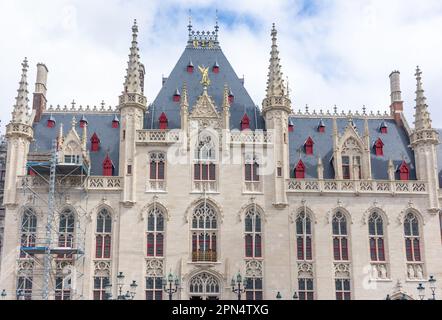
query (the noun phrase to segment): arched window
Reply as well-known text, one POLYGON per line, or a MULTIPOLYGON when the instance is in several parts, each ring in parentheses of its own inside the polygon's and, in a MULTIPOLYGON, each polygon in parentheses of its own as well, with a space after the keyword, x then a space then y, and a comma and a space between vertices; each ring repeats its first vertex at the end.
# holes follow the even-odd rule
POLYGON ((262 239, 261 216, 259 212, 253 207, 248 209, 245 215, 245 256, 248 258, 262 258, 262 239))
POLYGON ((342 147, 342 173, 343 179, 362 179, 362 170, 361 161, 363 153, 362 152, 362 148, 359 142, 354 138, 350 138, 345 141, 342 147))
POLYGON ((384 233, 384 229, 382 216, 378 212, 373 212, 369 217, 368 221, 369 235, 370 255, 371 261, 385 261, 385 252, 384 233))
POLYGON ((147 215, 147 231, 146 235, 147 243, 147 257, 164 257, 164 230, 165 232, 164 219, 165 219, 163 211, 159 207, 153 206, 149 211, 147 215))
POLYGON ((420 231, 419 223, 418 219, 415 214, 410 212, 406 214, 404 221, 404 229, 405 241, 406 255, 407 261, 412 262, 420 262, 422 257, 421 256, 420 231))
POLYGON ((349 244, 348 241, 347 220, 345 216, 342 212, 338 211, 333 215, 332 223, 333 245, 334 261, 344 261, 349 260, 348 251, 349 244))
POLYGON ((257 156, 253 154, 246 154, 245 157, 245 181, 248 182, 259 182, 259 174, 258 176, 259 165, 257 156))
POLYGON ((296 237, 297 255, 297 259, 301 261, 312 260, 312 235, 311 220, 309 216, 305 211, 302 211, 297 214, 296 223, 296 237))
POLYGON ((150 180, 164 180, 165 178, 165 154, 161 152, 153 152, 151 153, 150 154, 150 180))
POLYGON ((214 276, 206 272, 203 272, 196 275, 190 279, 189 293, 193 296, 202 299, 218 298, 221 291, 221 287, 218 279, 214 276))
POLYGON ((192 239, 192 261, 196 262, 200 261, 217 262, 217 236, 218 226, 216 210, 209 204, 205 202, 197 206, 193 213, 191 229, 192 239))
POLYGON ((96 239, 96 259, 108 259, 111 257, 112 227, 112 219, 111 215, 107 209, 101 209, 97 216, 96 239))
POLYGON ((214 163, 216 159, 216 150, 215 145, 210 135, 202 135, 199 140, 198 144, 195 151, 194 177, 194 181, 216 181, 216 167, 214 163))
POLYGON ((21 226, 21 243, 20 258, 24 258, 27 254, 32 255, 32 253, 28 253, 27 248, 32 248, 36 246, 37 224, 37 217, 33 209, 29 208, 26 208, 23 213, 22 217, 21 226))
MULTIPOLYGON (((71 209, 66 209, 60 214, 59 227, 58 246, 61 248, 73 248, 74 244, 75 230, 75 215, 71 209)), ((57 258, 72 258, 72 254, 59 254, 57 258)))

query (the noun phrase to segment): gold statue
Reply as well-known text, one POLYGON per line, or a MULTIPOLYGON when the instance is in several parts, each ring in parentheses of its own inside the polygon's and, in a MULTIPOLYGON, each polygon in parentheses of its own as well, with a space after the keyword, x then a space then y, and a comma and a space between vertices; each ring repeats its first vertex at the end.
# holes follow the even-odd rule
POLYGON ((209 71, 209 67, 204 67, 198 66, 199 69, 202 75, 202 78, 200 83, 205 87, 208 87, 210 84, 210 80, 208 75, 209 71))

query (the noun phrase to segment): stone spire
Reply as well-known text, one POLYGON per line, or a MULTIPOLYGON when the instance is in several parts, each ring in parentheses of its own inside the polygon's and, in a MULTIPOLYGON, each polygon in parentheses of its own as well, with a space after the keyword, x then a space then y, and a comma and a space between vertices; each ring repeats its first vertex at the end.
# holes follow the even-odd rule
POLYGON ((135 18, 134 23, 132 30, 132 39, 133 37, 132 44, 130 50, 127 73, 125 80, 124 88, 126 93, 133 93, 142 94, 142 88, 140 76, 140 71, 142 67, 140 62, 140 58, 138 44, 137 40, 138 32, 138 26, 135 18))
POLYGON ((428 111, 428 107, 426 103, 426 98, 424 94, 423 86, 422 81, 422 76, 421 78, 422 73, 418 65, 416 70, 416 74, 415 74, 417 82, 416 98, 415 117, 415 131, 422 130, 431 129, 431 122, 430 115, 428 111))
POLYGON ((273 96, 286 96, 287 94, 284 83, 283 76, 281 69, 279 54, 277 43, 277 31, 273 23, 271 34, 272 40, 272 45, 270 55, 271 53, 267 85, 266 95, 268 99, 273 96))
POLYGON ((224 129, 229 130, 230 128, 230 112, 229 93, 230 91, 228 86, 227 83, 224 85, 223 102, 222 106, 223 108, 223 127, 224 129))
POLYGON ((29 108, 28 101, 29 103, 28 94, 27 72, 29 67, 28 62, 26 57, 22 64, 22 72, 21 79, 19 83, 19 87, 15 105, 14 105, 12 114, 12 118, 11 122, 16 123, 29 124, 29 108))

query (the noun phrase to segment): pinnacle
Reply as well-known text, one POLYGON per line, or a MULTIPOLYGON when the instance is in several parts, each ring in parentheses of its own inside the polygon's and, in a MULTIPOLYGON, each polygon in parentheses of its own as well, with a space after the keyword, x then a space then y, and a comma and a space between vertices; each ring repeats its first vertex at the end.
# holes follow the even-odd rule
POLYGON ((18 93, 16 99, 16 103, 13 110, 12 115, 12 121, 18 123, 28 123, 28 114, 29 108, 28 104, 29 100, 28 97, 28 93, 27 72, 29 67, 27 58, 26 57, 22 63, 22 72, 21 79, 19 83, 19 87, 17 91, 18 93))

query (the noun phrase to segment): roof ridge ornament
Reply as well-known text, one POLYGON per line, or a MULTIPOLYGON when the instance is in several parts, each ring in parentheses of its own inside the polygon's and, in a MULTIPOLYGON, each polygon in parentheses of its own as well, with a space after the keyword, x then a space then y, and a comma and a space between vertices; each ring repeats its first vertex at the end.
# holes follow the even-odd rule
POLYGON ((198 31, 193 30, 193 27, 191 19, 191 10, 189 10, 189 14, 188 35, 188 41, 187 48, 208 49, 220 49, 218 38, 219 27, 218 20, 218 10, 216 16, 216 20, 215 25, 213 31, 198 31))

